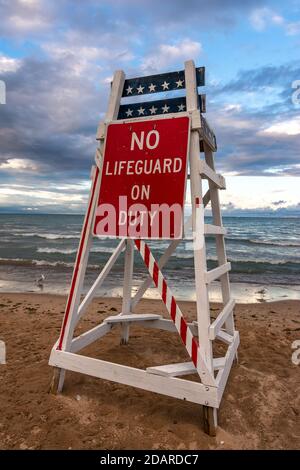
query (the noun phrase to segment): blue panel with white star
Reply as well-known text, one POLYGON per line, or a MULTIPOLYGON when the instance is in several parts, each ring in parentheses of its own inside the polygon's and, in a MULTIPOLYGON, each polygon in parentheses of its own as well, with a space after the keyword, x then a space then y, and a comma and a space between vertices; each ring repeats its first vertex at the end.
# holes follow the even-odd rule
MULTIPOLYGON (((178 98, 174 98, 162 100, 155 101, 151 101, 140 103, 136 103, 121 105, 119 109, 118 120, 123 119, 127 119, 165 114, 182 112, 186 111, 186 97, 182 97, 178 98)), ((203 99, 203 95, 199 95, 199 107, 202 111, 202 107, 201 103, 203 99)))
MULTIPOLYGON (((185 89, 185 75, 184 71, 180 71, 176 72, 173 72, 149 76, 134 78, 125 80, 125 82, 122 97, 137 96, 154 93, 185 89)), ((205 86, 205 67, 197 67, 196 72, 197 86, 205 86)))

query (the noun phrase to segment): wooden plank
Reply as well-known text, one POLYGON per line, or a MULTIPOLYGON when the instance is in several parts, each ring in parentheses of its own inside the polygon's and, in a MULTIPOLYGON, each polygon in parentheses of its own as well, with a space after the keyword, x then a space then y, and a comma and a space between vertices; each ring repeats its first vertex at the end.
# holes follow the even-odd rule
MULTIPOLYGON (((204 212, 202 188, 202 180, 200 176, 198 164, 200 149, 198 130, 191 130, 189 159, 191 180, 190 180, 193 221, 192 227, 194 239, 193 238, 194 261, 196 295, 197 317, 197 324, 199 343, 199 355, 205 363, 209 371, 209 375, 214 378, 213 369, 213 364, 212 345, 208 337, 208 330, 210 323, 209 299, 207 286, 205 282, 206 260, 205 238, 203 233, 204 217, 204 212)), ((193 61, 185 61, 186 94, 187 111, 192 112, 197 109, 197 87, 195 69, 193 61)), ((206 383, 207 377, 203 370, 200 376, 203 383, 206 383)))
POLYGON ((105 118, 105 122, 109 122, 116 119, 118 115, 123 88, 124 88, 125 76, 124 72, 121 70, 117 70, 114 75, 112 84, 108 107, 105 118))
POLYGON ((200 115, 201 123, 201 127, 199 130, 199 132, 201 136, 210 148, 214 153, 217 149, 217 144, 216 137, 213 131, 210 127, 207 121, 201 113, 200 115))
POLYGON ((231 267, 231 263, 229 262, 227 262, 227 263, 209 271, 206 271, 205 276, 206 283, 208 284, 217 279, 229 271, 230 271, 231 267))
POLYGON ((214 358, 213 361, 214 370, 219 370, 223 368, 224 368, 226 362, 226 358, 225 357, 222 357, 218 358, 214 358))
POLYGON ((0 364, 6 364, 6 347, 5 342, 1 340, 0 343, 0 364))
POLYGON ((197 373, 197 370, 194 365, 193 362, 185 362, 181 363, 171 364, 166 365, 149 367, 146 370, 148 373, 158 375, 169 377, 183 376, 186 375, 197 373))
MULTIPOLYGON (((125 263, 124 272, 123 295, 121 316, 131 314, 131 305, 132 287, 133 275, 134 253, 134 245, 132 239, 127 239, 126 242, 125 263)), ((127 321, 127 324, 123 324, 122 327, 121 340, 121 344, 127 344, 129 339, 129 325, 127 321)))
POLYGON ((204 227, 204 233, 207 235, 225 235, 227 234, 227 230, 223 227, 222 227, 215 225, 209 224, 205 224, 204 227))
POLYGON ((225 356, 225 364, 224 368, 220 369, 220 370, 217 376, 219 402, 221 401, 222 397, 227 381, 232 365, 234 359, 236 355, 240 340, 238 331, 235 331, 233 338, 233 340, 229 346, 227 352, 225 356))
MULTIPOLYGON (((148 116, 157 116, 163 114, 171 114, 178 113, 186 111, 186 97, 179 97, 154 101, 130 103, 121 105, 119 109, 118 120, 121 120, 135 118, 142 118, 148 116)), ((198 109, 202 110, 203 95, 198 95, 198 109)), ((98 130, 101 132, 101 129, 98 130)))
POLYGON ((230 345, 233 341, 233 336, 222 330, 220 330, 216 337, 216 339, 218 339, 224 343, 230 345))
POLYGON ((49 364, 53 366, 92 376, 142 389, 199 404, 208 404, 208 406, 218 407, 219 405, 217 388, 212 386, 204 386, 203 384, 173 377, 164 377, 147 373, 146 371, 126 366, 63 351, 52 350, 50 358, 49 364))
MULTIPOLYGON (((212 212, 213 222, 216 225, 222 226, 222 219, 220 201, 219 196, 219 192, 217 188, 214 184, 209 181, 209 185, 211 196, 211 208, 212 212)), ((225 239, 222 237, 216 237, 216 249, 218 260, 218 264, 221 265, 225 264, 227 261, 226 249, 225 244, 225 239)), ((221 277, 221 284, 222 296, 223 304, 225 305, 230 301, 231 295, 230 290, 229 273, 221 277)), ((215 170, 214 158, 214 153, 210 150, 206 144, 204 144, 205 161, 211 169, 215 170)), ((233 314, 227 317, 225 324, 226 330, 229 334, 233 335, 235 330, 233 314)))
POLYGON ((199 171, 201 176, 205 178, 210 180, 212 182, 220 189, 226 189, 226 185, 225 178, 221 175, 216 173, 213 169, 209 167, 205 161, 201 160, 199 160, 199 171))
POLYGON ((109 323, 120 323, 129 322, 146 321, 157 320, 161 318, 161 316, 156 314, 139 314, 129 313, 131 314, 127 314, 121 315, 123 314, 107 317, 104 321, 104 322, 109 323))
MULTIPOLYGON (((160 92, 165 92, 175 90, 181 90, 185 88, 185 75, 183 70, 181 71, 169 72, 167 73, 131 78, 125 80, 122 97, 139 96, 147 94, 154 94, 160 92)), ((197 87, 205 85, 205 67, 198 67, 196 70, 196 75, 197 87)))
POLYGON ((228 303, 225 305, 223 309, 215 320, 211 325, 209 329, 209 336, 211 340, 214 340, 218 334, 228 317, 232 312, 235 305, 235 303, 234 299, 230 299, 228 303))
POLYGON ((74 338, 73 339, 71 345, 71 352, 75 353, 75 352, 79 351, 90 344, 102 337, 106 334, 111 331, 112 327, 112 325, 107 323, 101 323, 103 324, 98 325, 92 329, 74 338))

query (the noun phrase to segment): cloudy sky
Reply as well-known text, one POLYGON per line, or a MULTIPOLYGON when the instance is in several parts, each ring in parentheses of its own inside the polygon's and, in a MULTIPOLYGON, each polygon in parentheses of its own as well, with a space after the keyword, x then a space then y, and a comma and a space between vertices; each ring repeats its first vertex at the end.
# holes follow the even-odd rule
POLYGON ((184 60, 193 58, 198 66, 206 66, 206 87, 200 91, 207 94, 207 118, 216 132, 219 149, 216 157, 218 170, 227 176, 227 191, 222 193, 223 208, 228 214, 262 213, 300 215, 300 103, 300 46, 300 0, 273 1, 261 0, 84 0, 0 0, 0 79, 6 83, 6 104, 0 104, 0 211, 84 212, 89 184, 89 175, 96 145, 95 136, 97 125, 106 109, 110 80, 115 69, 123 68, 128 77, 182 69, 184 60))

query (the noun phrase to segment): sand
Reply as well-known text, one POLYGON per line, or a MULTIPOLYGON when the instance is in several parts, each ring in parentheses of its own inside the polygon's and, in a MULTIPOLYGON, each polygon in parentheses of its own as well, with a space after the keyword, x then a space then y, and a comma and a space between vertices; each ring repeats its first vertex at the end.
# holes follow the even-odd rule
MULTIPOLYGON (((219 426, 216 438, 207 436, 202 429, 201 406, 71 372, 67 373, 63 395, 48 394, 53 369, 48 366, 49 353, 58 336, 66 301, 65 297, 43 294, 0 294, 0 339, 5 341, 7 349, 7 365, 0 365, 0 449, 250 449, 300 449, 300 365, 293 365, 291 343, 300 338, 300 302, 295 300, 256 304, 240 304, 235 308, 236 323, 241 335, 241 345, 239 351, 239 363, 233 367, 219 413, 219 426)), ((110 335, 85 349, 82 353, 109 360, 141 367, 186 360, 187 357, 178 337, 172 333, 132 327, 129 346, 119 346, 119 328, 114 329, 110 335)), ((77 332, 82 332, 98 323, 106 316, 116 313, 120 307, 121 299, 100 298, 95 300, 77 332)), ((160 301, 144 300, 137 311, 161 313, 165 309, 160 301)), ((195 307, 194 302, 180 302, 187 318, 193 318, 195 307)), ((213 306, 212 314, 216 313, 217 306, 213 306)))

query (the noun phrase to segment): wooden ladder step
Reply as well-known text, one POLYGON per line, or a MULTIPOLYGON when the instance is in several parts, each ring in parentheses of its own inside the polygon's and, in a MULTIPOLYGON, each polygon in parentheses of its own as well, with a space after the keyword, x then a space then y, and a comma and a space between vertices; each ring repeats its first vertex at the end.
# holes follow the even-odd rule
POLYGON ((216 279, 217 279, 229 271, 230 271, 231 267, 231 263, 229 262, 226 263, 216 268, 206 272, 205 275, 205 281, 207 285, 216 279))
POLYGON ((218 358, 214 358, 213 360, 213 364, 214 370, 220 370, 224 368, 225 367, 226 359, 225 357, 222 357, 218 358))
POLYGON ((131 313, 133 314, 115 315, 106 318, 103 322, 110 323, 120 323, 129 322, 146 321, 157 320, 162 318, 162 316, 161 315, 151 314, 135 314, 131 313))
MULTIPOLYGON (((168 377, 175 377, 193 374, 197 372, 197 370, 192 362, 185 362, 181 363, 178 363, 159 366, 149 367, 146 370, 147 373, 168 377)), ((213 364, 214 370, 221 370, 225 365, 225 357, 222 357, 213 359, 213 364)))
POLYGON ((225 227, 209 224, 205 224, 204 227, 204 233, 207 235, 226 235, 227 233, 227 231, 225 227))
POLYGON ((230 299, 228 303, 225 305, 223 309, 214 321, 210 326, 209 331, 209 339, 214 340, 218 334, 228 317, 232 312, 235 305, 235 303, 234 299, 230 299))
POLYGON ((199 169, 200 175, 204 178, 208 179, 214 183, 219 189, 226 189, 226 187, 225 178, 221 175, 216 173, 205 161, 201 160, 199 160, 199 169))
POLYGON ((224 343, 228 345, 232 344, 234 337, 226 332, 222 330, 217 334, 216 338, 218 339, 224 343))
POLYGON ((194 362, 185 362, 181 363, 178 363, 159 366, 149 367, 146 370, 148 373, 158 375, 170 377, 174 377, 186 375, 196 373, 197 371, 193 363, 194 362))

